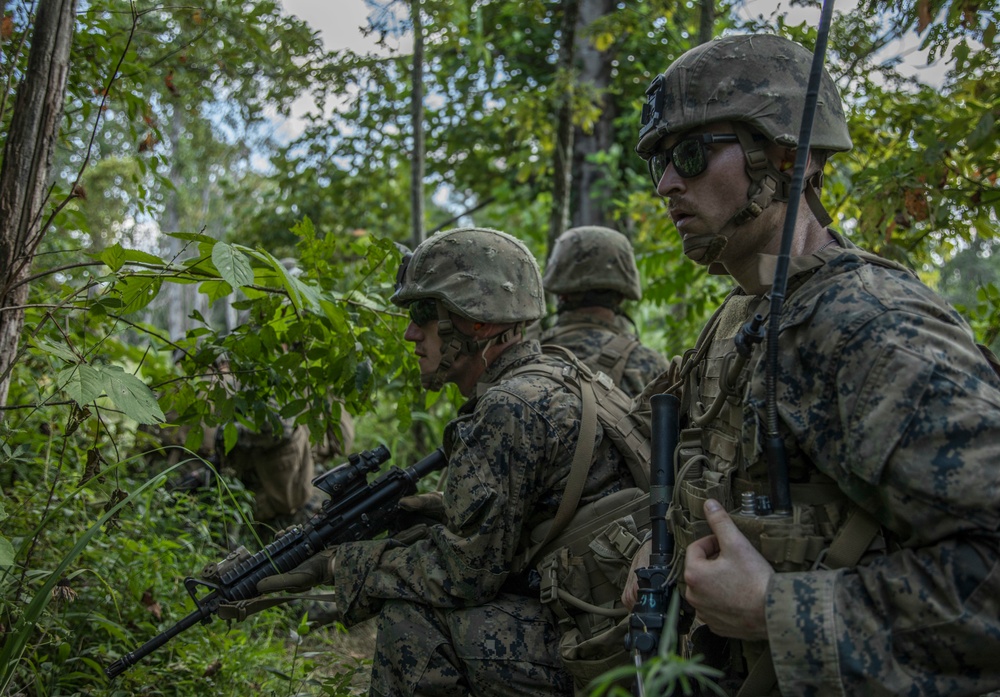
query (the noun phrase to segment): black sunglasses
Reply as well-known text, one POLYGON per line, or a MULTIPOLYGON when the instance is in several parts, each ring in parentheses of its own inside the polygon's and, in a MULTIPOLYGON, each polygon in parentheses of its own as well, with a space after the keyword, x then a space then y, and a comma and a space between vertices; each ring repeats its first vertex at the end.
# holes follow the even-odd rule
POLYGON ((735 143, 740 141, 735 133, 709 133, 684 137, 669 148, 660 149, 649 158, 648 163, 649 173, 653 181, 654 187, 658 187, 661 180, 669 164, 673 164, 678 174, 684 178, 691 178, 699 175, 704 172, 708 164, 708 158, 705 145, 716 143, 735 143))
POLYGON ((438 308, 438 304, 436 300, 427 298, 412 301, 407 307, 410 319, 417 327, 422 327, 433 320, 439 319, 438 308))

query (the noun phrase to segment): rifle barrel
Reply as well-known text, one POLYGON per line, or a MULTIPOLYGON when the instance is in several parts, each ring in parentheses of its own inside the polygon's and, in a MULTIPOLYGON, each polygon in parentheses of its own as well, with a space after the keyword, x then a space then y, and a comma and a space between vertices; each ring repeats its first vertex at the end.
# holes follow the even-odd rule
POLYGON ((151 639, 132 652, 128 652, 105 669, 105 674, 109 679, 113 679, 143 658, 153 652, 172 638, 198 623, 211 619, 212 611, 203 606, 189 614, 169 629, 151 639))

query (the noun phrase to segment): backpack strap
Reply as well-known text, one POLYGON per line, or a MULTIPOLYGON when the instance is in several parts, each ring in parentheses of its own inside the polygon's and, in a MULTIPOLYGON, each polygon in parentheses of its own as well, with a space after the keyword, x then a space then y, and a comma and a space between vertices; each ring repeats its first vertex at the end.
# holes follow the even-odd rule
POLYGON ((593 459, 597 423, 596 400, 592 384, 587 380, 580 380, 581 389, 582 409, 580 429, 571 469, 564 492, 552 523, 544 539, 536 545, 529 547, 525 554, 524 569, 531 565, 538 552, 564 531, 578 508, 593 459))
POLYGON ((629 358, 632 352, 638 347, 640 343, 637 337, 626 334, 620 334, 604 345, 596 361, 601 371, 609 375, 616 385, 620 384, 629 358))
MULTIPOLYGON (((561 533, 569 523, 578 507, 594 456, 594 443, 597 427, 597 402, 592 382, 586 374, 581 375, 580 366, 574 362, 577 372, 577 381, 582 404, 579 433, 570 472, 564 492, 552 523, 544 539, 536 545, 531 545, 521 554, 516 557, 512 565, 513 572, 518 572, 530 566, 538 552, 561 533)), ((532 364, 511 371, 510 375, 537 374, 545 376, 565 386, 571 385, 565 370, 541 364, 532 364)), ((550 347, 555 349, 572 357, 571 353, 560 347, 550 347)))

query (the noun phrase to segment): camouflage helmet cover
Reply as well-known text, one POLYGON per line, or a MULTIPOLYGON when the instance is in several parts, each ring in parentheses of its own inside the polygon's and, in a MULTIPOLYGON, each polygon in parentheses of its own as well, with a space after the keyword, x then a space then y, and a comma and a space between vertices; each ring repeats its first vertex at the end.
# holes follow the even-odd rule
MULTIPOLYGON (((654 79, 648 90, 636 152, 645 159, 649 159, 662 138, 707 124, 722 121, 745 122, 758 130, 768 139, 780 145, 793 148, 797 145, 813 54, 803 46, 777 35, 762 34, 729 36, 702 44, 688 51, 670 65, 663 74, 654 79)), ((848 151, 852 146, 840 96, 832 78, 824 68, 810 144, 811 148, 834 151, 848 151)))
POLYGON ((418 299, 429 298, 441 301, 451 312, 474 321, 509 324, 533 321, 545 315, 545 305, 540 272, 535 258, 521 241, 503 232, 484 228, 458 228, 434 234, 418 245, 411 258, 403 262, 397 283, 397 289, 391 299, 396 305, 405 306, 418 299))
POLYGON ((610 228, 595 226, 582 226, 567 230, 556 240, 543 279, 544 290, 554 294, 563 295, 598 290, 611 290, 619 293, 627 299, 640 300, 642 295, 639 276, 631 243, 626 236, 610 228))

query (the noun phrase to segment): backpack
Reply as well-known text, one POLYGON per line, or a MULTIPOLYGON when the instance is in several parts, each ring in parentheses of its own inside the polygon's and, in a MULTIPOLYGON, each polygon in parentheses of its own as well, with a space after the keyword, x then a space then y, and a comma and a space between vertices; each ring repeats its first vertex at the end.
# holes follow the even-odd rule
POLYGON ((609 669, 628 663, 624 642, 629 623, 628 612, 619 600, 629 574, 632 560, 650 526, 649 475, 651 424, 648 412, 633 411, 632 399, 614 385, 612 378, 602 372, 594 373, 568 350, 554 345, 545 345, 542 352, 561 356, 569 365, 563 368, 539 364, 520 367, 507 375, 542 374, 582 396, 582 407, 580 433, 567 486, 554 518, 535 527, 530 533, 526 548, 513 562, 512 573, 519 573, 532 567, 541 575, 540 599, 556 616, 561 634, 559 651, 564 667, 572 676, 578 694, 585 694, 586 685, 609 669), (594 454, 593 445, 597 422, 603 427, 608 440, 620 451, 637 484, 579 508, 579 501, 594 454))

